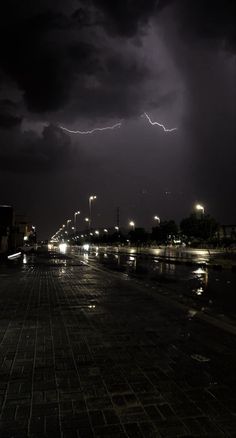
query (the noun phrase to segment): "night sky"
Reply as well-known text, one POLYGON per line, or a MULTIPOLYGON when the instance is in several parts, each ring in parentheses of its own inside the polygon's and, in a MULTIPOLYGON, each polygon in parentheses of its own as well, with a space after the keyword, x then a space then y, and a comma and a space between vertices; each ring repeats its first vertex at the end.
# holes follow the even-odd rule
POLYGON ((105 0, 8 0, 1 3, 0 27, 0 204, 12 204, 19 213, 26 213, 39 230, 40 237, 45 238, 53 234, 77 210, 81 210, 81 219, 88 215, 88 196, 95 193, 98 198, 94 204, 94 223, 98 226, 111 226, 116 224, 116 207, 120 207, 120 223, 125 227, 132 218, 138 226, 151 227, 154 213, 162 218, 179 220, 189 215, 195 203, 199 202, 222 224, 236 224, 235 107, 235 52, 236 46, 234 1, 201 0, 197 1, 181 0, 121 0, 117 1, 105 0), (71 134, 60 128, 85 131, 113 125, 121 121, 121 126, 112 130, 96 131, 92 134, 71 134), (177 131, 167 132, 157 125, 151 126, 144 114, 168 128, 178 127, 177 131))

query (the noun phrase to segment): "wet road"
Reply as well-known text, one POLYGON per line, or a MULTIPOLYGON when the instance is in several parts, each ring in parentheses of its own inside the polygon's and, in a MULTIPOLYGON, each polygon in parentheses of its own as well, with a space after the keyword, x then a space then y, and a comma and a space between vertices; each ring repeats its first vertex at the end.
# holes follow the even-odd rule
POLYGON ((136 254, 143 255, 147 255, 155 257, 159 259, 167 259, 175 261, 176 260, 184 262, 185 261, 193 262, 201 264, 216 263, 219 261, 224 263, 225 262, 230 261, 231 263, 236 265, 236 254, 235 250, 223 249, 200 249, 188 247, 175 247, 171 246, 155 247, 140 247, 118 246, 112 246, 102 247, 98 247, 103 251, 108 253, 127 254, 132 255, 136 254))
MULTIPOLYGON (((84 257, 89 259, 90 262, 96 263, 109 269, 123 272, 133 278, 139 279, 141 283, 145 283, 145 287, 170 296, 183 303, 223 320, 232 320, 233 324, 236 320, 236 273, 229 269, 216 270, 209 267, 204 263, 209 262, 209 258, 203 258, 202 250, 189 251, 189 258, 192 262, 196 261, 199 264, 190 263, 190 265, 166 262, 159 256, 147 256, 143 254, 138 254, 131 250, 130 254, 119 252, 112 253, 110 248, 108 251, 104 248, 91 248, 88 253, 84 252, 84 257)), ((176 251, 167 250, 169 254, 177 256, 176 251)), ((76 256, 80 251, 76 249, 71 252, 76 256)), ((208 253, 205 249, 203 253, 208 253)))
POLYGON ((235 346, 235 336, 226 326, 216 325, 209 320, 196 317, 187 303, 181 303, 165 293, 172 283, 158 282, 151 288, 149 282, 123 271, 122 265, 115 270, 98 262, 95 254, 70 257, 52 253, 42 253, 35 256, 25 256, 23 262, 0 267, 0 414, 0 436, 8 438, 13 437, 48 438, 53 436, 62 438, 119 437, 197 437, 234 437, 236 428, 236 392, 235 371, 236 367, 235 346))

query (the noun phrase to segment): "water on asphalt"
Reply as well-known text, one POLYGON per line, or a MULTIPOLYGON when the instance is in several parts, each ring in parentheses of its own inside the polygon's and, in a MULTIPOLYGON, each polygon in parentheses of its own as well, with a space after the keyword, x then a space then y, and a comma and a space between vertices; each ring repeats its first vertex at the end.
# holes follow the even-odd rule
POLYGON ((177 297, 181 288, 183 295, 186 284, 196 300, 206 293, 206 274, 193 268, 181 272, 181 267, 161 266, 154 259, 152 268, 134 259, 124 259, 117 265, 104 254, 81 254, 77 252, 71 255, 41 252, 36 255, 27 255, 20 261, 0 266, 0 436, 4 438, 102 438, 235 437, 236 423, 236 384, 235 380, 236 358, 236 336, 224 327, 212 324, 210 320, 198 318, 188 295, 184 305, 179 305, 177 297), (204 288, 204 293, 198 295, 192 291, 200 287, 204 288), (150 279, 157 275, 158 280, 150 279))
MULTIPOLYGON (((135 254, 111 253, 99 248, 92 248, 89 253, 83 253, 89 260, 97 263, 109 269, 123 272, 132 277, 136 277, 144 281, 148 281, 151 288, 157 283, 164 291, 177 299, 204 311, 219 317, 224 318, 236 319, 236 273, 229 269, 215 270, 206 266, 201 253, 198 259, 198 265, 190 264, 190 266, 182 264, 165 262, 157 256, 153 257, 135 254)), ((78 251, 79 250, 75 250, 75 255, 78 251)), ((196 253, 194 259, 196 258, 196 253)))

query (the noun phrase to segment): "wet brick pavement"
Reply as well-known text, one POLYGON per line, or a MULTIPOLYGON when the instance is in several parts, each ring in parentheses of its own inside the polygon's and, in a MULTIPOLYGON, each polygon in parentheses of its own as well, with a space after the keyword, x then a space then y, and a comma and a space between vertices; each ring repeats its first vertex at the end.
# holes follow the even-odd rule
POLYGON ((236 437, 236 376, 235 337, 230 334, 193 317, 183 310, 170 304, 156 293, 152 293, 122 273, 108 273, 77 261, 40 257, 18 267, 0 267, 0 438, 20 437, 41 438, 51 437, 70 438, 105 438, 204 437, 236 437))

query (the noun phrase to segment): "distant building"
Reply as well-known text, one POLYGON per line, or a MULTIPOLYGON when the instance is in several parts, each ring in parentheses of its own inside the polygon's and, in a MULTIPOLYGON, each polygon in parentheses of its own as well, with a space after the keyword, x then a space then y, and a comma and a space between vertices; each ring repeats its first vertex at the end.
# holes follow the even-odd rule
POLYGON ((230 240, 234 242, 236 241, 236 225, 221 225, 220 227, 219 234, 219 238, 222 239, 230 240))
POLYGON ((27 217, 24 215, 15 214, 12 206, 6 205, 0 205, 0 252, 5 252, 21 247, 25 244, 32 244, 36 243, 36 234, 35 227, 30 224, 27 217))
POLYGON ((10 237, 12 232, 14 221, 14 212, 12 206, 6 205, 0 205, 0 252, 4 252, 7 251, 10 245, 10 237))

